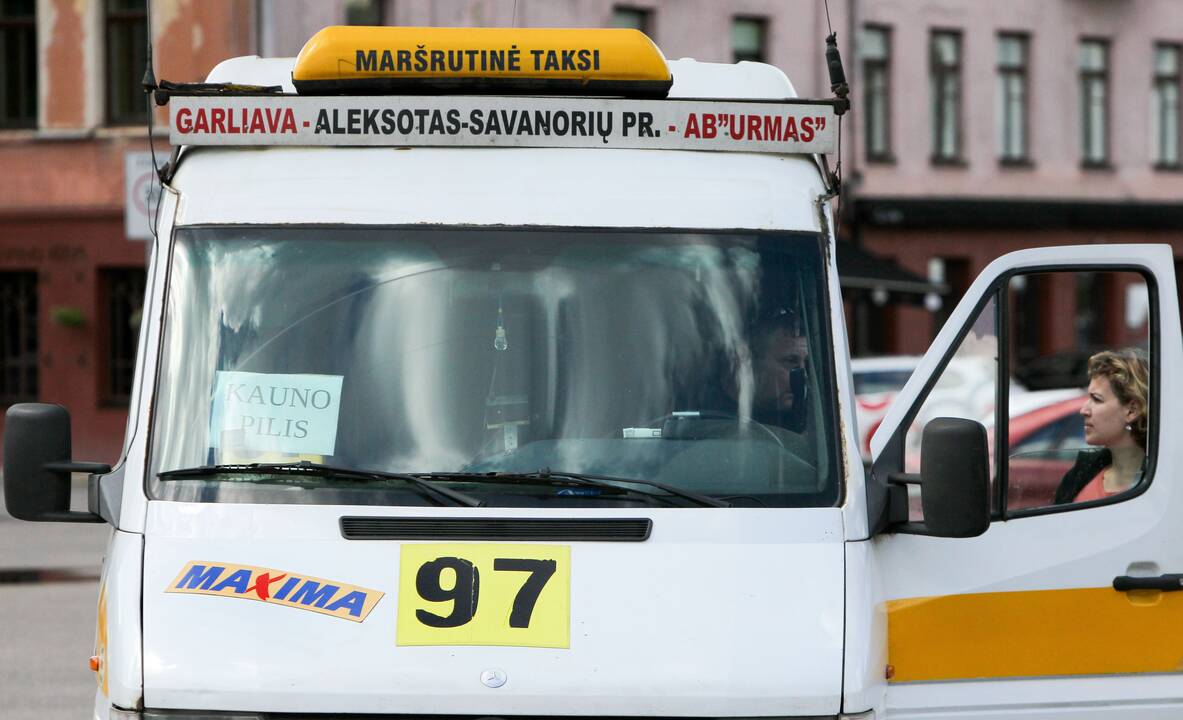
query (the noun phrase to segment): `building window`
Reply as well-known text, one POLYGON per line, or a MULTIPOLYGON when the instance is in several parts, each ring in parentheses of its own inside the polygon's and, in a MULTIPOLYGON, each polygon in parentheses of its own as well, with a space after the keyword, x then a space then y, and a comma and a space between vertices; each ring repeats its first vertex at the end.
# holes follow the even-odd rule
POLYGON ((383 0, 347 0, 345 4, 345 25, 380 26, 385 25, 385 9, 383 0))
POLYGON ((106 62, 106 103, 108 123, 115 126, 147 123, 147 98, 143 90, 142 81, 146 65, 147 22, 146 17, 146 0, 107 0, 105 22, 106 62))
POLYGON ((860 52, 862 56, 864 124, 866 155, 868 161, 891 161, 890 118, 890 63, 891 37, 889 28, 878 26, 867 26, 863 30, 860 52))
POLYGON ((933 31, 930 37, 929 57, 930 61, 930 87, 932 106, 932 160, 938 163, 956 163, 961 161, 961 34, 953 31, 933 31))
POLYGON ((1082 161, 1085 166, 1105 166, 1108 162, 1108 41, 1096 39, 1081 40, 1079 57, 1081 138, 1082 161))
POLYGON ((1162 168, 1179 168, 1181 163, 1180 152, 1180 89, 1181 85, 1180 62, 1183 46, 1176 44, 1157 44, 1154 49, 1154 71, 1152 105, 1152 142, 1155 165, 1162 168))
POLYGON ((0 272, 0 383, 0 403, 7 405, 19 402, 34 401, 38 398, 38 318, 37 275, 33 272, 0 272))
POLYGON ((751 18, 737 17, 732 19, 732 36, 733 62, 747 61, 766 62, 766 20, 759 18, 751 18))
POLYGON ((131 396, 139 332, 146 281, 146 272, 143 268, 121 269, 104 269, 100 271, 100 290, 102 294, 102 324, 105 325, 103 354, 104 362, 101 396, 105 404, 127 405, 131 396))
POLYGON ((997 42, 998 82, 996 103, 999 156, 1002 163, 1025 163, 1028 158, 1028 140, 1027 136, 1028 120, 1028 52, 1029 44, 1027 35, 1006 33, 998 35, 997 42))
POLYGON ((0 0, 0 129, 35 127, 37 118, 37 74, 38 70, 35 5, 35 0, 0 0))
POLYGON ((652 37, 653 23, 653 15, 652 10, 628 6, 614 6, 610 26, 616 28, 625 28, 638 30, 652 37))

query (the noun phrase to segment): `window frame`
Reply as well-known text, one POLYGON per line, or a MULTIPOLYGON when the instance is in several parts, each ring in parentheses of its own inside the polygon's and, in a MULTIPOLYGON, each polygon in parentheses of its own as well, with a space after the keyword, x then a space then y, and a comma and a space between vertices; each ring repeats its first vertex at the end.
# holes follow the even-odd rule
POLYGON ((102 10, 103 36, 103 81, 104 119, 107 126, 128 126, 147 125, 149 118, 146 94, 140 105, 140 110, 126 114, 118 114, 113 106, 114 95, 113 80, 113 56, 117 52, 126 59, 136 60, 136 51, 132 46, 116 49, 112 48, 112 33, 116 27, 134 28, 135 24, 142 21, 146 32, 151 32, 147 22, 147 4, 149 0, 145 0, 145 10, 111 9, 112 0, 104 0, 102 10))
POLYGON ((1001 57, 997 57, 996 68, 999 96, 998 96, 1000 116, 998 157, 1000 166, 1032 167, 1030 135, 1030 58, 1031 36, 1028 32, 1003 30, 996 34, 996 48, 1000 50, 1001 43, 1005 40, 1017 41, 1022 56, 1018 65, 1009 65, 1004 63, 1001 57), (1016 79, 1020 94, 1019 101, 1020 117, 1018 128, 1010 127, 1011 85, 1016 79), (1020 136, 1020 149, 1018 154, 1012 155, 1008 152, 1011 131, 1017 130, 1020 136))
POLYGON ((868 23, 863 26, 863 32, 875 32, 882 33, 885 50, 883 58, 861 58, 861 64, 863 88, 863 105, 866 110, 863 125, 863 140, 865 147, 865 160, 869 163, 882 163, 893 164, 895 160, 892 139, 892 84, 891 79, 892 27, 884 24, 868 23), (872 112, 872 94, 876 87, 871 81, 873 74, 882 76, 882 92, 883 122, 882 135, 885 143, 882 149, 874 149, 872 143, 872 124, 876 120, 872 112))
MULTIPOLYGON (((6 269, 0 272, 0 285, 7 291, 10 283, 23 298, 31 301, 31 308, 26 307, 24 316, 16 319, 22 324, 18 344, 11 358, 7 355, 8 332, 0 334, 0 374, 0 405, 7 406, 22 402, 34 402, 39 399, 41 390, 40 357, 42 345, 39 323, 41 313, 40 274, 36 269, 6 269), (10 389, 5 386, 7 373, 10 364, 14 365, 19 375, 15 392, 6 392, 10 389), (26 383, 30 371, 33 382, 26 383)), ((5 301, 4 320, 8 315, 10 310, 15 317, 18 310, 5 301)))
MULTIPOLYGON (((27 16, 12 16, 5 14, 0 15, 0 35, 4 35, 7 41, 31 30, 31 58, 31 71, 32 99, 29 115, 16 115, 9 117, 0 107, 0 131, 7 130, 34 129, 38 126, 39 106, 39 55, 37 39, 37 12, 35 3, 32 14, 27 16)), ((0 81, 4 86, 4 93, 0 97, 7 98, 10 91, 21 102, 24 94, 28 92, 18 69, 16 82, 13 87, 8 87, 8 75, 0 76, 0 81)))
POLYGON ((1110 86, 1111 62, 1111 43, 1108 38, 1095 36, 1083 36, 1077 44, 1078 95, 1079 103, 1078 114, 1080 125, 1079 149, 1081 154, 1081 167, 1085 169, 1111 169, 1112 105, 1110 86), (1092 87, 1100 87, 1103 95, 1100 109, 1103 124, 1100 153, 1101 158, 1090 158, 1090 139, 1094 129, 1090 119, 1091 102, 1090 97, 1092 87), (1083 68, 1079 56, 1086 44, 1095 44, 1102 50, 1102 68, 1098 70, 1083 68))
POLYGON ((1183 42, 1173 41, 1156 41, 1152 47, 1152 77, 1151 86, 1152 102, 1162 103, 1160 92, 1167 87, 1175 90, 1174 110, 1175 114, 1175 157, 1173 161, 1164 159, 1162 153, 1166 136, 1166 129, 1163 122, 1165 110, 1161 103, 1156 107, 1157 115, 1153 119, 1158 137, 1152 137, 1152 148, 1156 151, 1153 160, 1153 168, 1157 170, 1183 171, 1183 112, 1183 42), (1160 74, 1155 61, 1157 54, 1161 49, 1175 53, 1175 68, 1173 74, 1160 74))
POLYGON ((624 4, 612 4, 610 13, 609 26, 616 28, 634 28, 651 38, 654 34, 655 22, 655 12, 653 8, 632 4, 622 3, 624 4), (617 24, 616 20, 619 14, 627 14, 632 13, 639 21, 639 25, 625 25, 617 24))
POLYGON ((1155 389, 1162 387, 1160 349, 1162 342, 1155 342, 1155 337, 1161 337, 1160 289, 1151 268, 1137 264, 1090 265, 1052 265, 1027 267, 1001 275, 991 289, 991 296, 997 296, 1000 320, 998 377, 999 381, 995 413, 994 457, 1007 460, 995 463, 996 474, 991 503, 991 523, 1089 509, 1129 501, 1145 493, 1154 481, 1159 452, 1161 392, 1155 389), (1129 490, 1102 499, 1019 509, 1007 508, 1009 488, 1009 383, 1001 380, 1010 377, 1010 302, 1008 290, 1011 280, 1016 276, 1051 273, 1055 272, 1086 273, 1136 273, 1146 282, 1150 312, 1148 330, 1149 388, 1146 469, 1141 481, 1129 490))
MULTIPOLYGON (((1126 492, 1098 500, 1009 511, 1005 510, 1005 489, 1009 484, 1009 463, 994 463, 994 485, 990 499, 990 524, 1097 507, 1130 501, 1144 494, 1154 482, 1160 448, 1162 392, 1155 389, 1162 388, 1161 353, 1162 342, 1153 342, 1161 333, 1160 289, 1152 268, 1136 262, 1125 263, 1092 262, 1079 264, 1029 265, 1004 271, 983 289, 962 324, 954 331, 937 362, 888 438, 874 464, 874 469, 903 467, 905 438, 921 409, 987 306, 993 301, 999 353, 996 374, 995 430, 992 448, 994 458, 1008 458, 1009 408, 1009 380, 1010 374, 1009 339, 1011 326, 1009 297, 1006 291, 1015 276, 1056 272, 1085 272, 1136 273, 1146 281, 1151 312, 1148 324, 1150 376, 1150 387, 1146 469, 1141 482, 1126 492), (1007 418, 1005 426, 998 422, 999 418, 1007 418)), ((902 509, 894 503, 907 494, 893 488, 911 488, 914 481, 903 483, 885 477, 868 486, 868 520, 873 534, 888 533, 919 535, 932 535, 922 521, 892 519, 892 514, 902 509)))
POLYGON ((732 16, 730 25, 731 33, 731 55, 733 64, 743 61, 760 62, 768 62, 767 49, 768 51, 769 21, 767 17, 757 15, 737 14, 732 16), (750 22, 757 26, 758 51, 754 57, 740 57, 734 42, 734 34, 737 23, 750 22))
MULTIPOLYGON (((383 0, 373 0, 372 9, 376 12, 377 18, 377 22, 369 26, 385 26, 388 20, 387 3, 383 0)), ((349 26, 363 26, 359 23, 355 23, 349 17, 351 10, 355 9, 355 3, 350 0, 346 0, 342 5, 344 16, 342 20, 343 24, 349 26)))
POLYGON ((964 166, 964 130, 963 119, 964 87, 963 78, 964 56, 964 35, 960 29, 942 28, 930 28, 928 42, 928 57, 931 131, 930 144, 930 161, 933 165, 946 166, 964 166), (936 45, 938 37, 949 37, 955 41, 956 59, 952 64, 937 64, 936 45), (948 122, 952 123, 954 138, 952 151, 946 154, 943 150, 942 134, 948 122), (954 82, 952 120, 946 116, 945 107, 950 99, 946 93, 944 82, 951 78, 954 82))

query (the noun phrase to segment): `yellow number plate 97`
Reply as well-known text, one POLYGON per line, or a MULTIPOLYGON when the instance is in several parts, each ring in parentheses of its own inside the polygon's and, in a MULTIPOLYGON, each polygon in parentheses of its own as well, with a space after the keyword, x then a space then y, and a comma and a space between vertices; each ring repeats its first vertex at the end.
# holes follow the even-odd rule
POLYGON ((398 646, 482 645, 569 648, 570 637, 570 546, 479 544, 404 544, 401 549, 397 631, 398 646))

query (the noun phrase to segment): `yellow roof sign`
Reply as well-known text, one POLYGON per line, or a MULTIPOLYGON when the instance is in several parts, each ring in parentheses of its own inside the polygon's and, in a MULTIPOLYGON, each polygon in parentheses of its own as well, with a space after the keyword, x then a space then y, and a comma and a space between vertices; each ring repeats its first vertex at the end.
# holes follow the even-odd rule
POLYGON ((616 95, 631 97, 665 97, 672 83, 672 75, 659 48, 642 32, 626 29, 447 28, 334 26, 322 29, 307 42, 297 58, 292 81, 302 95, 349 94, 469 94, 474 93, 616 95))

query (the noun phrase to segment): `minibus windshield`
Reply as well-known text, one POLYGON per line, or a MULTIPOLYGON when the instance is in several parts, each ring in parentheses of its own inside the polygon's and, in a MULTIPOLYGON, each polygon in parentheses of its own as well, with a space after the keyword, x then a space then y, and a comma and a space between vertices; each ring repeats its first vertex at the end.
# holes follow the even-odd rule
POLYGON ((154 400, 148 491, 155 499, 218 502, 414 505, 478 504, 494 507, 820 507, 840 502, 834 387, 821 236, 814 233, 442 228, 203 226, 175 230, 160 365, 154 400))

